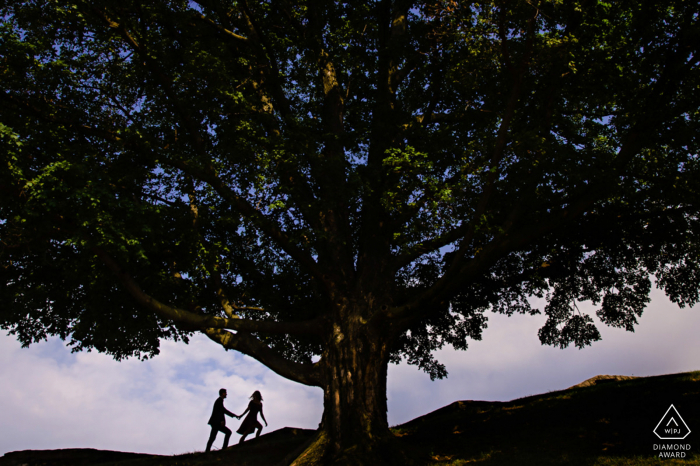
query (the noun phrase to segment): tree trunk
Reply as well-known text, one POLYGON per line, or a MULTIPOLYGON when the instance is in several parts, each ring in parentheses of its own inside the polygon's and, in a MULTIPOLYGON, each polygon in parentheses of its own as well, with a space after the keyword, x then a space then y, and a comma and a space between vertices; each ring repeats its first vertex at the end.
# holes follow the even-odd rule
POLYGON ((334 327, 333 345, 328 348, 325 355, 327 361, 325 378, 327 385, 324 390, 324 415, 322 425, 328 436, 331 450, 337 453, 357 445, 363 445, 388 434, 386 388, 389 351, 389 339, 380 330, 358 322, 347 324, 343 332, 338 324, 334 327))
POLYGON ((324 411, 318 439, 292 464, 296 465, 317 464, 349 464, 355 465, 406 464, 397 460, 395 450, 391 445, 393 437, 389 430, 387 415, 387 370, 392 334, 390 326, 368 323, 356 310, 333 324, 332 337, 326 346, 323 356, 324 366, 324 411))

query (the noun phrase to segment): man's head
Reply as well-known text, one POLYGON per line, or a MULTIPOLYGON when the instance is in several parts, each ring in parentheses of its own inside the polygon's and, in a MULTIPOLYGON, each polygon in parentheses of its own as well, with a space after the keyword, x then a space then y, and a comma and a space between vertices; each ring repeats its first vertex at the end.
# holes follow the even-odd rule
POLYGON ((226 398, 227 394, 227 393, 226 389, 223 388, 219 390, 219 393, 220 397, 225 398, 226 398))

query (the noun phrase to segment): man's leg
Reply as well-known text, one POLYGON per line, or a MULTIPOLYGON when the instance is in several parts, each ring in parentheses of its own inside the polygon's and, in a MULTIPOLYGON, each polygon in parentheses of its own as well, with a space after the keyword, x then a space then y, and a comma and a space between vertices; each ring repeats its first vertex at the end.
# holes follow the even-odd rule
POLYGON ((232 431, 226 427, 222 427, 220 430, 225 434, 224 442, 223 445, 222 450, 228 447, 228 444, 232 431))
POLYGON ((208 442, 206 448, 205 452, 209 452, 218 432, 218 428, 214 426, 212 426, 212 428, 208 442))

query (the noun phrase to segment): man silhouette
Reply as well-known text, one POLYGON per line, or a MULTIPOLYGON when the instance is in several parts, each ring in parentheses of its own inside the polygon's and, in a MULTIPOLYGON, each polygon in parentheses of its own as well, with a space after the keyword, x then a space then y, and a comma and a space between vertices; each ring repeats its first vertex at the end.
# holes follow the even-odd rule
POLYGON ((225 426, 225 414, 231 417, 235 417, 239 418, 239 416, 230 412, 224 407, 223 402, 227 395, 226 389, 219 389, 219 398, 215 401, 212 413, 208 423, 212 428, 211 433, 206 448, 206 452, 209 452, 214 441, 219 431, 223 432, 225 435, 224 441, 222 449, 227 448, 232 431, 225 426))

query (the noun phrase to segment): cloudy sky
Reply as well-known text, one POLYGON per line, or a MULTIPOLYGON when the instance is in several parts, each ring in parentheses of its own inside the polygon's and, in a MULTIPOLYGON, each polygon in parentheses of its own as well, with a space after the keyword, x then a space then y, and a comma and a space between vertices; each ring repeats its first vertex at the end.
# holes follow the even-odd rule
MULTIPOLYGON (((322 394, 320 389, 302 386, 277 376, 252 359, 233 352, 226 352, 205 338, 196 338, 188 345, 164 342, 159 356, 148 362, 133 360, 118 362, 98 353, 70 353, 58 339, 24 348, 11 337, 0 334, 0 453, 29 449, 92 448, 162 454, 173 454, 204 450, 209 431, 207 421, 219 387, 228 388, 227 408, 238 414, 244 410, 251 393, 258 388, 264 396, 264 410, 269 426, 263 433, 287 426, 317 428, 322 413, 322 394)), ((545 322, 542 316, 491 316, 482 341, 472 342, 467 352, 443 351, 437 357, 451 373, 446 380, 431 382, 426 374, 408 365, 390 366, 388 380, 389 423, 399 424, 458 400, 506 400, 566 388, 598 374, 634 375, 643 376, 700 370, 700 307, 680 309, 668 301, 662 293, 655 291, 635 333, 601 326, 602 340, 583 350, 572 348, 564 350, 540 346, 536 331, 545 322)), ((239 421, 233 419, 228 424, 236 430, 239 421)), ((221 433, 214 446, 221 447, 221 433)), ((232 442, 238 441, 239 435, 233 434, 232 442)))

